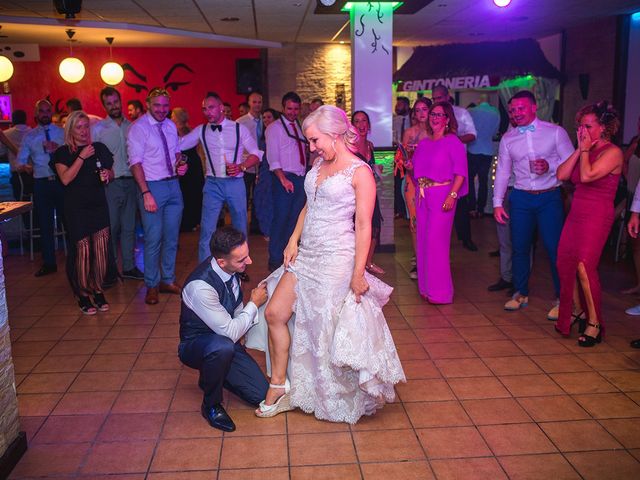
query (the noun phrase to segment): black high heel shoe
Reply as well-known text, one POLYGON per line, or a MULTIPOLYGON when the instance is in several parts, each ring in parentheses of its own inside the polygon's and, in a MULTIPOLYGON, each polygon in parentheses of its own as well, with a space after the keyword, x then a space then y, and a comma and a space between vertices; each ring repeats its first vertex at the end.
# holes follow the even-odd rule
POLYGON ((582 338, 578 339, 578 345, 581 347, 592 347, 600 343, 602 339, 602 335, 600 329, 600 324, 596 324, 589 322, 586 325, 595 328, 598 330, 598 336, 594 337, 588 335, 582 334, 582 338))
POLYGON ((573 327, 573 325, 577 323, 578 325, 578 333, 583 334, 586 329, 587 325, 587 318, 583 315, 585 315, 584 311, 580 311, 579 313, 572 313, 572 320, 571 327, 573 327))

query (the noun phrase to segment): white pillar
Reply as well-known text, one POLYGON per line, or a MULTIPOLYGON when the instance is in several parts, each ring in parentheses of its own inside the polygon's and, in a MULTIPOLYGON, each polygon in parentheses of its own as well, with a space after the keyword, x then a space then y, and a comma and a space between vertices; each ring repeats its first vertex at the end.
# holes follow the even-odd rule
POLYGON ((370 117, 372 129, 370 139, 377 146, 391 146, 392 142, 392 52, 393 30, 393 8, 391 2, 354 2, 350 12, 351 26, 352 72, 352 111, 363 110, 367 112, 370 117))

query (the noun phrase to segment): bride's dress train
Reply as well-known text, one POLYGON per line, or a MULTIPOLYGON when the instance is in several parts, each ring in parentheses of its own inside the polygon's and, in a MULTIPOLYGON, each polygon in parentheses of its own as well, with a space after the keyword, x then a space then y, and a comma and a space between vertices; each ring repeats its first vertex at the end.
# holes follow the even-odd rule
MULTIPOLYGON (((294 314, 289 324, 291 339, 288 373, 291 383, 291 404, 321 419, 340 422, 356 423, 361 416, 372 414, 386 402, 395 400, 394 384, 406 379, 381 308, 388 302, 392 288, 373 276, 364 273, 371 289, 361 297, 361 303, 356 303, 350 284, 355 258, 355 234, 353 224, 355 208, 355 194, 352 184, 353 172, 360 167, 368 168, 365 162, 356 161, 349 167, 316 184, 320 159, 306 177, 307 211, 298 256, 289 269, 296 277, 294 314)), ((266 351, 269 366, 267 331, 263 306, 260 310, 259 321, 248 333, 247 346, 266 351)), ((284 272, 281 266, 266 279, 270 297, 284 272)))

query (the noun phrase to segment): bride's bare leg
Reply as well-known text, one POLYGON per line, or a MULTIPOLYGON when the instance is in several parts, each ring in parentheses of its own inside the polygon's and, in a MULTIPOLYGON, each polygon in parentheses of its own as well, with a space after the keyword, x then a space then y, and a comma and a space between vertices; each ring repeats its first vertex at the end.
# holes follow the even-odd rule
MULTIPOLYGON (((284 385, 289 354, 290 336, 287 324, 292 315, 295 298, 295 292, 296 276, 290 272, 285 272, 281 278, 265 310, 265 316, 269 329, 269 348, 271 364, 271 384, 284 385)), ((266 405, 271 405, 284 393, 284 389, 277 389, 269 388, 265 401, 266 405)))

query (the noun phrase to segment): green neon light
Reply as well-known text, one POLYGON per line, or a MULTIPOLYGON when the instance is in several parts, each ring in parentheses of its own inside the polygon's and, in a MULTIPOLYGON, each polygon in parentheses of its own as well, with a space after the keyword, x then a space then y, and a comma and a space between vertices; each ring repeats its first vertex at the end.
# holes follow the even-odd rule
MULTIPOLYGON (((345 12, 350 12, 353 8, 355 5, 355 3, 366 3, 364 2, 347 2, 341 10, 345 12)), ((402 1, 395 1, 391 2, 379 2, 382 3, 391 3, 394 11, 404 4, 404 2, 402 1)))

